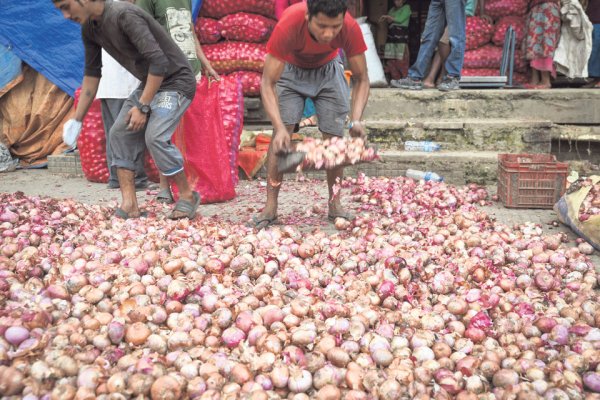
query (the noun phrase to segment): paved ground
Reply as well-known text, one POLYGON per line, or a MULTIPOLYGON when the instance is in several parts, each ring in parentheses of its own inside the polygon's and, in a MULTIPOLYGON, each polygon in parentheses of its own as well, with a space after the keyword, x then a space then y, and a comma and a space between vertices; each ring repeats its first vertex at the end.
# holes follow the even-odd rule
MULTIPOLYGON (((84 203, 116 205, 119 199, 119 190, 110 189, 104 184, 91 183, 82 178, 71 178, 51 173, 47 170, 21 170, 10 173, 0 173, 0 192, 10 192, 21 191, 28 195, 43 196, 50 196, 58 198, 73 198, 84 203)), ((334 232, 334 227, 326 220, 326 186, 324 182, 309 183, 292 181, 284 184, 281 191, 279 219, 281 223, 294 224, 314 227, 319 226, 322 230, 334 232)), ((207 216, 219 215, 233 222, 247 222, 251 215, 262 208, 265 197, 264 180, 240 181, 237 190, 238 198, 226 203, 206 205, 201 206, 201 214, 207 216)), ((558 220, 553 210, 507 209, 500 202, 483 207, 500 222, 509 225, 517 223, 532 222, 540 224, 546 233, 550 233, 559 231, 568 233, 570 238, 576 239, 569 229, 561 225, 556 227, 551 223, 558 220)), ((148 190, 138 194, 142 204, 153 197, 155 190, 148 190)), ((593 259, 600 269, 600 257, 595 255, 593 259)), ((493 194, 496 187, 489 187, 489 192, 493 194)))

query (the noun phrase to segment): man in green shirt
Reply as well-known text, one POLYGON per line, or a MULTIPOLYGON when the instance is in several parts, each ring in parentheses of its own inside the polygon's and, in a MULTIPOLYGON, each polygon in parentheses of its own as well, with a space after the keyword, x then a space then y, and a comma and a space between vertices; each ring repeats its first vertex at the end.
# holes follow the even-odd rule
POLYGON ((386 66, 392 79, 399 79, 406 76, 410 63, 410 57, 408 47, 408 28, 412 11, 410 5, 404 4, 404 0, 394 0, 394 6, 388 12, 388 14, 381 17, 380 22, 383 27, 387 28, 387 37, 384 49, 384 59, 386 59, 386 66))
MULTIPOLYGON (((202 67, 207 75, 218 80, 220 76, 213 68, 203 52, 195 32, 192 17, 192 9, 191 0, 135 0, 136 5, 140 7, 150 14, 159 24, 163 26, 187 58, 197 79, 200 80, 202 67)), ((173 199, 167 179, 160 175, 160 189, 157 195, 157 200, 165 203, 172 203, 173 199)))

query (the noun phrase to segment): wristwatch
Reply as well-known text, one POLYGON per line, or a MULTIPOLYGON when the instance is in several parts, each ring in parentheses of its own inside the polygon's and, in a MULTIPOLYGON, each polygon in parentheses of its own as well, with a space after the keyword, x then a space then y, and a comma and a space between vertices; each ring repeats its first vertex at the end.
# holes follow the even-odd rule
POLYGON ((143 114, 147 115, 150 113, 151 109, 150 105, 148 104, 144 104, 140 102, 139 101, 137 107, 143 114))
POLYGON ((349 130, 353 128, 354 126, 354 125, 358 124, 362 124, 361 121, 357 120, 353 120, 355 121, 352 121, 348 124, 348 128, 349 130))

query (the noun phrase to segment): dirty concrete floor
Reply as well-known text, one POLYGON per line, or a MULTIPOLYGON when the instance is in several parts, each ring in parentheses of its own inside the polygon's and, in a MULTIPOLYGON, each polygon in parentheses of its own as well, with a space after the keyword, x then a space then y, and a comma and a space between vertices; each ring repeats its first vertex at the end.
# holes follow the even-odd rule
MULTIPOLYGON (((68 177, 50 173, 47 169, 39 170, 20 170, 9 173, 0 173, 0 192, 10 192, 21 191, 28 195, 37 196, 51 196, 57 198, 72 198, 83 203, 116 206, 120 199, 119 190, 108 189, 106 184, 91 183, 83 178, 68 177)), ((336 230, 327 219, 327 188, 325 182, 321 181, 302 182, 291 179, 284 183, 280 192, 279 223, 296 225, 309 231, 317 227, 324 231, 332 233, 336 230)), ((251 216, 262 208, 265 200, 265 180, 248 181, 241 180, 236 190, 238 195, 234 200, 225 203, 202 205, 199 212, 206 217, 216 216, 234 223, 246 223, 251 216)), ((552 222, 558 220, 553 210, 507 209, 500 202, 482 207, 499 222, 511 226, 518 223, 531 222, 540 224, 546 233, 566 232, 573 241, 576 237, 566 226, 553 227, 552 222)), ((143 208, 144 201, 152 199, 156 192, 155 188, 137 194, 143 208)), ((600 258, 596 253, 592 258, 600 270, 600 258)), ((488 192, 495 193, 495 187, 489 187, 488 192)))

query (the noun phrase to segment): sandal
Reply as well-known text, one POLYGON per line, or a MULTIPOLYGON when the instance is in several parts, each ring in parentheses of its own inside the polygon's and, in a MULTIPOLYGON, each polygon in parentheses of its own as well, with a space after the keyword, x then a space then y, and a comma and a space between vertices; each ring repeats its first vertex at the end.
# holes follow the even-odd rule
POLYGON ((125 220, 139 218, 146 218, 149 214, 145 211, 141 211, 139 217, 134 217, 130 216, 127 212, 120 208, 116 208, 114 214, 115 217, 125 220))
POLYGON ((299 124, 299 126, 300 128, 317 126, 317 119, 316 115, 313 115, 302 120, 299 124))
POLYGON ((173 196, 171 190, 169 189, 161 189, 157 194, 155 198, 157 202, 165 204, 173 204, 174 202, 173 196))
POLYGON ((247 225, 249 227, 256 228, 257 230, 261 230, 266 228, 276 223, 277 221, 277 216, 271 217, 272 218, 266 217, 259 217, 253 214, 252 219, 252 223, 249 222, 247 225))
POLYGON ((350 222, 354 220, 357 217, 353 214, 345 211, 338 214, 328 214, 328 219, 333 222, 334 222, 336 218, 342 218, 350 222))
POLYGON ((195 217, 198 207, 200 203, 200 196, 198 192, 194 191, 193 194, 193 203, 185 200, 180 199, 175 205, 173 212, 169 215, 168 219, 176 220, 186 218, 192 219, 195 217), (175 212, 180 212, 184 215, 175 216, 175 212))

